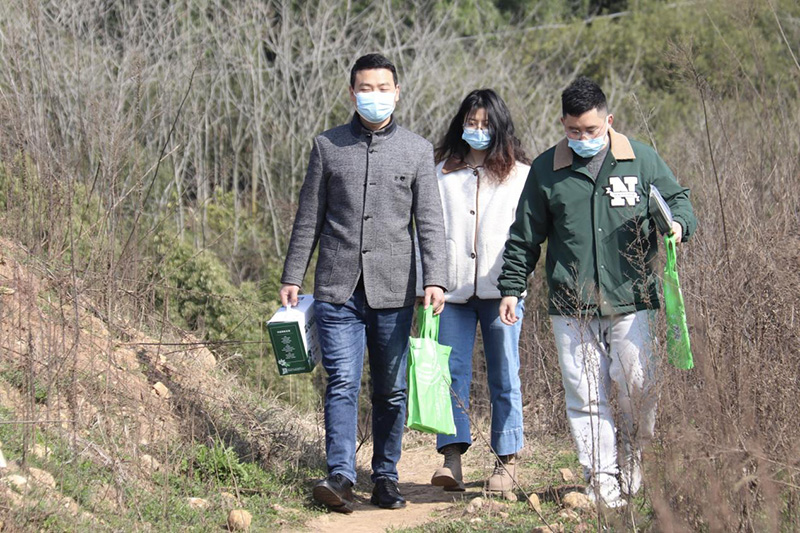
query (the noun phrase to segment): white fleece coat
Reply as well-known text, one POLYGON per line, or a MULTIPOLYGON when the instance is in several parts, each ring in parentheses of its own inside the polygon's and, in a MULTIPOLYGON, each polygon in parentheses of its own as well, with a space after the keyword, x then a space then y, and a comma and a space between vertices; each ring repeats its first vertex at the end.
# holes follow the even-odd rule
MULTIPOLYGON (((528 165, 517 162, 506 181, 499 185, 490 181, 483 168, 473 169, 452 160, 438 163, 436 169, 439 188, 442 201, 445 225, 447 265, 447 285, 449 290, 445 295, 446 302, 465 303, 472 295, 482 299, 501 299, 500 292, 496 285, 503 263, 503 252, 509 229, 515 218, 517 204, 530 169, 528 165)), ((422 295, 422 289, 418 286, 418 295, 422 295)))

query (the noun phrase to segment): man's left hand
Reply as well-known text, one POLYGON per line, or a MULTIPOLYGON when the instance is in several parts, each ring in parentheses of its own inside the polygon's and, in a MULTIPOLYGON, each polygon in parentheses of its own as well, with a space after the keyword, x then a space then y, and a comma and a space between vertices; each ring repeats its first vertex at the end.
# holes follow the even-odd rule
POLYGON ((676 221, 672 221, 672 231, 671 235, 675 235, 676 239, 676 243, 681 243, 682 237, 682 228, 681 224, 676 221))
POLYGON ((427 286, 424 290, 423 307, 426 308, 430 305, 433 305, 433 314, 438 315, 443 311, 445 303, 444 292, 442 288, 437 286, 427 286))

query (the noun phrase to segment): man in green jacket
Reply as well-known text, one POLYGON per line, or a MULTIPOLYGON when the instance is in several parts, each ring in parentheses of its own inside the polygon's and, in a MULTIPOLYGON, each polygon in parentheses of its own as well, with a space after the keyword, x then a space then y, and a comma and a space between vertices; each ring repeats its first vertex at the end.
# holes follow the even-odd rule
POLYGON ((504 265, 498 283, 502 297, 499 316, 506 325, 515 323, 515 307, 539 258, 542 244, 547 240, 546 271, 549 288, 549 307, 566 397, 567 415, 592 500, 610 507, 625 505, 620 489, 632 496, 641 486, 641 450, 653 436, 656 409, 655 370, 652 330, 655 309, 659 308, 659 282, 653 270, 658 238, 654 222, 648 218, 648 198, 651 184, 656 186, 673 212, 673 231, 679 242, 689 239, 697 225, 689 198, 689 190, 680 186, 666 164, 653 149, 612 130, 613 115, 608 112, 606 98, 598 84, 581 76, 562 92, 562 122, 567 137, 535 159, 519 202, 504 254, 504 265), (616 421, 609 401, 614 390, 621 415, 616 421), (617 426, 620 432, 621 453, 617 454, 617 426))

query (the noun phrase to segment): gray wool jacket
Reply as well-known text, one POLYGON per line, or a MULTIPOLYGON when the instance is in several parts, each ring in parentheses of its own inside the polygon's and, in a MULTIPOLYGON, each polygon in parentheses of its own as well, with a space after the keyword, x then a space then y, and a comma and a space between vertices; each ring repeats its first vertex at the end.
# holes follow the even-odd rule
POLYGON ((432 145, 425 139, 397 125, 394 119, 382 130, 373 132, 363 127, 355 113, 350 123, 326 131, 315 138, 294 224, 281 280, 285 284, 301 285, 314 249, 319 246, 314 293, 315 299, 341 305, 351 297, 362 275, 368 305, 376 309, 394 308, 414 304, 416 283, 416 260, 413 233, 416 227, 423 270, 423 285, 446 287, 446 252, 442 209, 434 166, 432 145))

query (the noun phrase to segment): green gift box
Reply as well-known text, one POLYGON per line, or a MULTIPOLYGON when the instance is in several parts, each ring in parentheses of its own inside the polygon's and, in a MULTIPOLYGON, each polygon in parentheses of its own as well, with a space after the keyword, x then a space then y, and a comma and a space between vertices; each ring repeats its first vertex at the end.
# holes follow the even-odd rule
POLYGON ((313 305, 314 299, 312 295, 299 295, 298 300, 298 305, 290 308, 281 307, 267 323, 267 327, 280 375, 284 375, 311 372, 319 361, 321 356, 317 336, 313 305))

